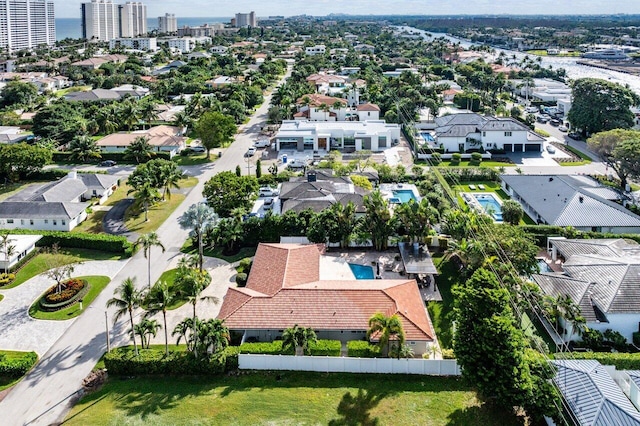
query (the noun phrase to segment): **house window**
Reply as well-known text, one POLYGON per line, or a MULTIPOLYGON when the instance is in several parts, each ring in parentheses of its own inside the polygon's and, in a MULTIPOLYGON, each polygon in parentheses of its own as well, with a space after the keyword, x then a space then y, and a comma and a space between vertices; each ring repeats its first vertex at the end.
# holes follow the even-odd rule
POLYGON ((414 341, 410 341, 409 344, 412 345, 416 345, 416 342, 414 341))
POLYGON ((509 132, 504 132, 504 136, 506 137, 510 137, 512 136, 512 132, 508 131, 509 132))
POLYGON ((30 219, 30 225, 34 225, 34 223, 33 219, 30 219))
POLYGON ((20 222, 22 222, 19 224, 24 225, 24 221, 22 218, 20 222))
POLYGON ((9 224, 13 224, 14 222, 14 220, 12 219, 7 219, 7 223, 9 224))
POLYGON ((482 134, 483 137, 486 137, 486 131, 483 131, 482 134))
POLYGON ((44 222, 46 224, 48 224, 49 220, 48 222, 48 219, 45 219, 44 222))
POLYGON ((66 225, 66 220, 62 219, 61 222, 61 223, 63 226, 66 225))
POLYGON ((53 225, 56 226, 57 226, 57 220, 53 220, 53 225))

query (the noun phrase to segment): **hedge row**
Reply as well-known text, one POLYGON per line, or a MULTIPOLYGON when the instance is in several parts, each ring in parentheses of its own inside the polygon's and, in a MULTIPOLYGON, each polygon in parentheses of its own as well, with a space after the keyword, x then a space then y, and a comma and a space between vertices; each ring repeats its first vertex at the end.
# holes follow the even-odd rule
MULTIPOLYGON (((239 352, 243 354, 255 354, 278 355, 294 355, 294 349, 290 347, 284 349, 281 340, 275 340, 277 341, 269 342, 245 343, 239 347, 239 352)), ((310 355, 315 356, 340 356, 341 350, 341 342, 337 340, 319 340, 315 343, 310 343, 309 347, 310 355)))
POLYGON ((33 366, 36 362, 38 358, 36 352, 29 352, 18 358, 10 358, 4 357, 0 358, 0 376, 11 378, 19 378, 26 374, 33 366))
POLYGON ((62 248, 75 248, 99 250, 106 252, 122 254, 128 257, 132 255, 134 251, 134 246, 123 236, 118 236, 106 234, 97 234, 74 232, 52 231, 17 229, 13 229, 9 232, 13 234, 28 235, 43 235, 43 238, 36 245, 40 247, 44 246, 49 247, 55 244, 62 248))
POLYGON ((234 370, 238 368, 238 352, 237 347, 230 347, 208 359, 196 359, 192 353, 186 351, 174 352, 169 352, 169 356, 165 354, 164 348, 140 349, 137 358, 132 347, 115 348, 104 356, 104 362, 109 374, 125 376, 134 375, 193 375, 200 374, 215 375, 234 370))
POLYGON ((370 343, 366 341, 349 341, 347 343, 348 357, 372 358, 376 358, 381 356, 380 349, 379 347, 370 343))
MULTIPOLYGON (((122 152, 101 152, 100 154, 101 156, 99 160, 91 160, 91 164, 101 161, 107 160, 111 160, 115 161, 119 163, 128 163, 132 164, 136 162, 131 159, 125 158, 125 154, 122 152)), ((52 156, 52 160, 54 163, 75 164, 76 162, 70 160, 71 152, 54 152, 52 156)), ((161 159, 171 160, 169 152, 152 152, 149 160, 162 158, 161 159)))
POLYGON ((559 353, 554 356, 555 359, 562 359, 566 358, 571 359, 598 360, 602 365, 613 365, 619 370, 640 370, 640 353, 622 353, 600 352, 573 352, 570 354, 566 355, 559 353))

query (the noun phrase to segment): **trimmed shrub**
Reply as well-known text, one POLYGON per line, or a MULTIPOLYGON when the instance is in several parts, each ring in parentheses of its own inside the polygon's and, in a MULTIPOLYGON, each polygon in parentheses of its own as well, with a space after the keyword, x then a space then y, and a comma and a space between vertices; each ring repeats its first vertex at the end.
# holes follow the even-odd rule
POLYGON ((242 273, 243 271, 246 275, 250 272, 252 264, 253 261, 251 257, 246 257, 239 261, 238 267, 236 268, 237 272, 242 273))
POLYGON ((614 365, 619 370, 636 370, 640 369, 640 353, 622 353, 600 352, 572 352, 569 354, 558 353, 554 355, 554 359, 579 359, 596 360, 605 365, 614 365))
POLYGON ((318 340, 316 343, 312 343, 309 345, 310 355, 315 356, 327 356, 338 357, 341 353, 341 349, 342 345, 340 341, 336 340, 318 340))
POLYGON ((450 162, 451 165, 457 165, 460 163, 461 159, 461 154, 457 153, 453 153, 450 162))
POLYGON ((15 275, 11 273, 1 273, 0 276, 0 287, 10 284, 15 279, 15 275))
POLYGON ((277 340, 272 342, 267 342, 245 343, 239 346, 239 353, 244 354, 255 354, 278 355, 293 355, 294 353, 293 348, 289 348, 285 351, 282 346, 282 340, 277 340))
POLYGON ((348 357, 372 358, 376 358, 381 356, 379 347, 368 342, 364 341, 356 340, 358 341, 351 341, 347 342, 348 357))
MULTIPOLYGON (((121 163, 127 163, 132 164, 136 162, 133 159, 125 158, 125 152, 102 152, 99 161, 112 160, 121 163)), ((71 152, 54 152, 52 156, 52 161, 55 163, 61 163, 74 164, 70 159, 71 152)), ((161 158, 162 159, 171 160, 169 152, 153 152, 148 160, 161 158)), ((99 160, 92 159, 88 164, 95 164, 99 160)))
POLYGON ((38 359, 36 352, 29 352, 18 358, 10 358, 4 357, 0 359, 0 376, 10 378, 18 378, 26 374, 31 369, 38 359))
POLYGON ((196 359, 192 353, 185 351, 171 352, 166 356, 163 348, 139 349, 139 356, 136 357, 133 348, 129 347, 115 348, 104 356, 105 366, 110 374, 123 376, 136 375, 169 375, 173 374, 180 375, 192 375, 196 374, 217 375, 229 370, 237 368, 238 362, 236 348, 229 348, 209 358, 202 358, 196 359))
POLYGON ((44 237, 37 242, 38 247, 49 247, 55 244, 62 248, 77 248, 98 250, 106 252, 122 254, 127 257, 132 255, 134 251, 134 246, 123 236, 118 236, 106 234, 97 234, 74 232, 31 230, 21 229, 12 229, 11 234, 30 235, 38 234, 44 237))
POLYGON ((245 287, 247 282, 247 274, 242 272, 237 274, 235 280, 238 287, 245 287))
POLYGON ((434 165, 437 165, 441 163, 442 162, 442 158, 440 153, 438 152, 434 152, 432 155, 431 159, 431 163, 434 165))
POLYGON ((442 358, 445 359, 455 359, 455 355, 453 349, 442 349, 441 352, 442 358))

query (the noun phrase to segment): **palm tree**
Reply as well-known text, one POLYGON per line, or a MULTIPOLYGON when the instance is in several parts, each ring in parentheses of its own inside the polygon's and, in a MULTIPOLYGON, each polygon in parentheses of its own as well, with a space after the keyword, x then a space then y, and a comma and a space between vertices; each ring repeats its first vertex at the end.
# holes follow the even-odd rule
MULTIPOLYGON (((128 277, 116 288, 115 293, 117 295, 107 301, 107 308, 114 306, 118 309, 113 318, 114 324, 124 315, 128 313, 130 318, 131 330, 135 330, 133 318, 133 311, 140 306, 141 296, 140 292, 136 289, 135 282, 135 278, 128 277)), ((138 354, 138 349, 135 337, 135 334, 132 334, 136 357, 138 354)))
POLYGON ((11 242, 15 240, 13 240, 8 233, 0 235, 0 244, 2 247, 2 252, 4 256, 5 262, 5 272, 8 273, 10 272, 10 265, 11 259, 16 252, 16 246, 11 242))
POLYGON ((405 338, 402 323, 398 315, 394 314, 390 316, 386 316, 385 314, 378 312, 373 315, 369 320, 369 329, 367 332, 367 338, 371 340, 373 338, 378 340, 378 345, 384 352, 387 357, 390 352, 390 342, 393 337, 401 348, 405 340, 405 338))
POLYGON ((140 112, 136 104, 131 100, 127 100, 121 104, 119 111, 120 119, 119 121, 123 123, 129 131, 132 130, 133 126, 139 123, 140 119, 140 112))
POLYGON ((142 204, 145 214, 145 222, 149 221, 148 216, 148 210, 151 205, 155 204, 156 200, 159 198, 159 194, 156 188, 153 188, 148 182, 136 189, 134 188, 128 191, 128 193, 134 192, 134 198, 139 201, 140 204, 142 204))
POLYGON ((186 318, 178 323, 175 327, 172 333, 172 336, 178 336, 176 343, 176 345, 179 345, 181 340, 184 339, 187 346, 187 351, 194 351, 193 344, 195 339, 193 338, 194 334, 194 330, 197 326, 194 328, 194 318, 186 318))
POLYGON ((198 326, 200 347, 199 351, 204 355, 211 353, 218 353, 228 346, 230 339, 230 334, 228 329, 224 324, 223 320, 217 319, 210 319, 203 322, 198 326))
POLYGON ((92 158, 101 158, 100 151, 97 145, 95 140, 91 137, 87 135, 78 135, 70 142, 69 146, 71 153, 71 158, 75 160, 79 161, 83 163, 92 158))
POLYGON ((165 354, 168 354, 168 334, 166 314, 169 306, 170 306, 176 301, 177 296, 173 288, 169 286, 167 282, 161 281, 152 286, 145 299, 145 303, 147 307, 147 316, 154 315, 159 312, 162 312, 165 336, 165 354))
POLYGON ((140 164, 143 160, 151 158, 153 149, 145 136, 138 136, 129 145, 124 152, 124 157, 128 159, 134 159, 136 163, 140 164))
POLYGON ((144 251, 144 256, 148 261, 148 288, 151 289, 151 280, 150 271, 151 267, 150 263, 151 259, 151 248, 154 246, 160 247, 163 253, 165 252, 165 248, 161 242, 156 232, 150 232, 152 233, 143 234, 136 240, 135 245, 137 247, 142 246, 144 251))
MULTIPOLYGON (((188 302, 192 304, 193 312, 193 324, 196 326, 193 334, 194 340, 193 348, 197 348, 198 332, 198 325, 196 311, 196 305, 198 300, 208 300, 218 304, 219 300, 215 297, 200 297, 201 292, 208 286, 211 280, 211 276, 205 271, 189 268, 180 268, 178 271, 175 282, 178 287, 180 295, 188 300, 188 302)), ((197 358, 197 352, 194 351, 197 358)))
POLYGON ((283 348, 293 347, 295 351, 295 356, 305 355, 303 354, 309 350, 309 344, 317 342, 317 338, 316 334, 312 328, 305 327, 301 327, 296 324, 293 327, 285 329, 282 336, 283 342, 283 348))
POLYGON ((157 335, 157 331, 162 327, 155 319, 151 320, 147 318, 143 318, 141 322, 135 325, 133 331, 131 332, 132 336, 134 333, 140 336, 141 342, 141 347, 144 349, 148 349, 150 344, 151 337, 155 337, 157 335))
POLYGON ((140 110, 140 117, 144 122, 150 126, 150 122, 156 119, 157 117, 155 101, 151 99, 145 99, 145 101, 141 103, 140 110))
POLYGON ((216 226, 219 220, 218 216, 215 212, 213 208, 204 203, 198 203, 190 206, 189 208, 178 220, 180 227, 184 229, 190 229, 190 237, 195 238, 198 246, 198 262, 199 270, 203 271, 203 238, 206 231, 211 228, 216 226))
POLYGON ((178 183, 183 177, 183 173, 173 162, 169 162, 162 165, 161 170, 161 174, 160 181, 162 182, 163 192, 162 196, 163 200, 166 198, 171 199, 171 188, 179 189, 180 187, 178 183))

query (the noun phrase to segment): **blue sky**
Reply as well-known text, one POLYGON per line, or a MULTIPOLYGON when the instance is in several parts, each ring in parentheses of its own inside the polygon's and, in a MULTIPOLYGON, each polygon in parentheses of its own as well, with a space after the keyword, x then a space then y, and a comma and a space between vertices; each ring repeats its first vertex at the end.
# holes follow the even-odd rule
MULTIPOLYGON (((242 0, 232 1, 216 0, 141 0, 147 5, 149 18, 168 13, 174 13, 179 17, 220 17, 231 16, 238 12, 247 12, 254 10, 258 16, 307 14, 319 16, 331 13, 364 14, 402 14, 425 15, 460 14, 621 14, 640 14, 640 0, 634 0, 448 0, 315 0, 311 2, 291 0, 242 0)), ((54 0, 57 17, 80 17, 80 0, 54 0)), ((115 0, 114 3, 123 3, 127 0, 115 0)))

